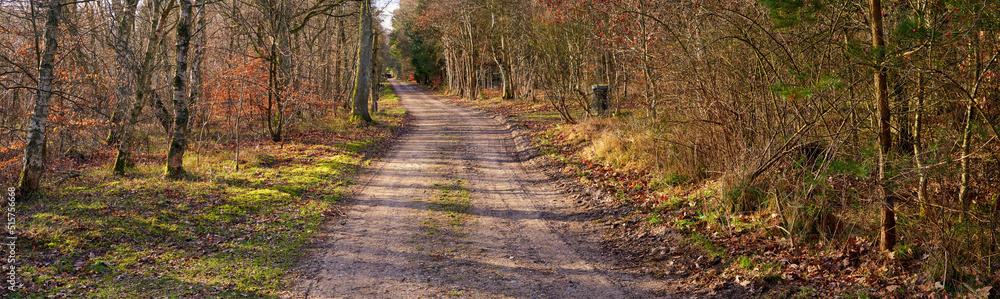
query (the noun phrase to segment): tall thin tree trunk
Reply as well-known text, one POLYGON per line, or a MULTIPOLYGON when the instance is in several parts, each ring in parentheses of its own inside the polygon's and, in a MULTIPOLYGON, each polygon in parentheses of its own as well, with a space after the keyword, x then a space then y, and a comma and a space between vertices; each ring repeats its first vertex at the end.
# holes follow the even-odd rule
POLYGON ((335 38, 337 50, 333 53, 337 53, 336 57, 334 57, 333 78, 333 86, 332 90, 334 103, 335 102, 343 100, 346 102, 341 93, 341 89, 343 85, 342 80, 342 69, 341 65, 344 57, 342 53, 344 44, 342 40, 343 30, 343 21, 338 17, 337 23, 337 27, 335 31, 335 38))
POLYGON ((881 208, 882 220, 880 234, 881 239, 880 250, 893 250, 896 240, 894 205, 894 198, 888 194, 885 170, 887 156, 892 148, 891 140, 890 115, 888 99, 887 69, 885 58, 885 44, 883 32, 883 21, 881 0, 870 0, 870 10, 872 18, 871 26, 873 43, 877 57, 877 69, 874 76, 874 81, 876 89, 876 99, 878 109, 879 139, 879 168, 878 175, 882 204, 881 208))
POLYGON ((138 0, 117 0, 112 3, 115 14, 113 21, 117 24, 112 30, 112 34, 117 66, 115 71, 117 88, 116 100, 117 105, 111 116, 109 133, 105 141, 108 144, 117 144, 122 137, 124 126, 123 122, 129 113, 133 100, 136 66, 131 39, 138 0))
MULTIPOLYGON (((502 84, 502 99, 514 99, 514 92, 513 83, 511 79, 509 67, 507 60, 503 58, 503 53, 494 53, 494 59, 498 66, 501 74, 502 84)), ((504 42, 501 37, 501 44, 500 51, 503 51, 503 44, 504 42)))
POLYGON ((113 34, 116 55, 117 71, 117 95, 118 109, 114 112, 117 117, 112 117, 111 129, 105 143, 117 145, 118 151, 113 169, 114 174, 121 174, 130 163, 127 150, 128 145, 128 139, 131 129, 128 127, 131 119, 132 109, 140 99, 134 97, 136 93, 134 84, 137 78, 138 68, 135 62, 131 37, 138 0, 128 0, 123 3, 116 1, 115 10, 118 15, 115 20, 118 24, 113 34), (128 119, 128 123, 122 121, 128 119))
POLYGON ((917 193, 920 206, 920 213, 921 217, 928 217, 928 212, 927 181, 927 172, 923 163, 921 156, 923 150, 922 143, 922 134, 924 107, 925 88, 924 73, 918 74, 918 87, 916 101, 914 109, 913 132, 913 148, 915 164, 918 170, 919 180, 917 193))
MULTIPOLYGON (((966 113, 964 119, 965 123, 962 138, 960 163, 961 163, 960 185, 958 197, 959 201, 964 207, 968 207, 970 176, 970 162, 972 126, 972 119, 974 107, 972 103, 968 103, 966 113)), ((969 102, 973 101, 971 98, 969 102)))
POLYGON ((379 85, 382 79, 381 74, 378 70, 377 56, 378 50, 378 34, 374 34, 372 40, 372 58, 373 56, 372 68, 370 69, 371 75, 371 79, 370 98, 371 106, 370 113, 378 113, 379 85))
POLYGON ((61 0, 50 0, 41 4, 45 7, 46 11, 41 58, 38 65, 38 84, 36 94, 35 105, 30 118, 26 144, 24 148, 24 155, 21 173, 17 189, 20 197, 24 199, 32 198, 38 194, 40 181, 45 169, 45 150, 47 123, 49 104, 53 89, 54 60, 58 47, 59 21, 62 5, 61 0))
POLYGON ((358 61, 355 75, 356 79, 353 91, 353 116, 359 118, 367 123, 372 121, 368 111, 369 93, 371 76, 372 46, 372 27, 371 0, 362 0, 361 7, 359 33, 358 61))
MULTIPOLYGON (((146 48, 140 65, 134 69, 134 76, 137 80, 131 109, 126 122, 123 127, 121 139, 118 144, 118 149, 113 168, 114 173, 120 175, 124 173, 125 169, 133 165, 130 148, 134 131, 147 96, 152 95, 151 81, 155 56, 158 51, 162 38, 162 29, 173 6, 173 1, 169 1, 169 6, 161 11, 161 0, 152 1, 153 16, 150 27, 151 33, 147 39, 146 48)), ((169 132, 169 121, 164 127, 165 132, 169 132)))
POLYGON ((475 66, 475 42, 472 31, 471 17, 466 16, 465 29, 467 34, 468 40, 466 52, 466 62, 465 60, 466 68, 466 78, 467 92, 466 99, 474 100, 478 97, 477 82, 477 76, 475 66))
POLYGON ((273 93, 275 107, 269 128, 271 128, 271 138, 273 142, 281 142, 283 137, 285 99, 286 95, 285 91, 289 83, 293 66, 290 53, 291 49, 290 22, 289 18, 290 14, 288 4, 283 1, 276 1, 271 4, 275 6, 271 8, 275 40, 273 41, 272 50, 274 69, 271 89, 273 93))
POLYGON ((454 82, 454 77, 455 75, 453 70, 454 64, 452 57, 452 51, 449 44, 448 39, 444 39, 443 42, 444 44, 443 55, 445 59, 445 68, 446 82, 447 86, 446 89, 449 94, 455 94, 456 86, 454 82))
POLYGON ((275 136, 275 121, 274 119, 277 114, 274 107, 276 102, 278 85, 277 80, 278 80, 277 67, 276 46, 272 42, 271 46, 271 57, 269 57, 268 72, 268 77, 267 102, 264 108, 264 121, 269 134, 273 137, 275 136))
POLYGON ((970 159, 972 138, 972 125, 974 110, 976 107, 976 99, 979 94, 979 79, 982 75, 983 71, 981 52, 980 46, 981 44, 980 39, 984 37, 982 32, 978 32, 968 44, 970 51, 968 58, 975 64, 974 74, 977 82, 973 84, 970 94, 967 95, 967 107, 966 114, 964 118, 965 122, 962 138, 961 152, 962 154, 960 159, 961 165, 960 189, 959 190, 958 198, 963 207, 967 209, 969 205, 969 187, 971 179, 970 168, 970 159))
POLYGON ((898 125, 897 140, 895 144, 897 151, 901 153, 912 152, 913 141, 912 140, 913 135, 910 131, 910 126, 911 122, 909 117, 910 111, 910 100, 907 94, 907 88, 902 75, 898 75, 895 77, 897 81, 895 85, 894 91, 899 113, 896 121, 898 125))
POLYGON ((349 107, 350 100, 345 96, 347 77, 347 64, 345 61, 347 55, 345 50, 347 45, 345 28, 343 20, 338 20, 338 36, 337 40, 338 48, 338 56, 336 62, 336 91, 338 100, 343 100, 343 107, 346 111, 349 107))
MULTIPOLYGON (((649 116, 654 120, 657 116, 656 109, 658 94, 656 84, 653 78, 651 67, 649 63, 649 56, 648 45, 646 39, 642 37, 642 51, 643 73, 647 81, 645 85, 649 116)), ((646 31, 645 19, 639 24, 643 34, 645 37, 646 31)))
MULTIPOLYGON (((154 115, 163 130, 165 135, 170 136, 173 119, 172 111, 170 111, 162 98, 162 94, 152 89, 151 86, 153 82, 152 79, 153 74, 150 74, 150 84, 149 95, 152 106, 154 110, 154 115)), ((164 64, 169 57, 168 52, 168 48, 166 45, 166 38, 160 38, 155 51, 160 55, 153 62, 154 67, 159 61, 159 59, 163 59, 164 64)), ((175 4, 173 0, 167 0, 170 6, 168 6, 168 11, 163 13, 169 15, 169 10, 172 10, 175 4)), ((165 23, 166 19, 161 19, 161 23, 165 23)))
POLYGON ((176 72, 173 81, 174 103, 174 120, 171 131, 170 146, 167 157, 166 177, 173 179, 179 179, 185 177, 185 171, 183 167, 183 156, 187 146, 188 115, 187 82, 187 59, 190 42, 190 34, 192 5, 191 0, 178 0, 180 4, 180 19, 176 27, 177 36, 176 72))
MULTIPOLYGON (((500 72, 502 83, 502 92, 501 99, 511 99, 514 97, 511 79, 510 77, 508 63, 504 56, 505 50, 505 37, 502 31, 499 35, 500 43, 499 48, 494 40, 494 37, 490 37, 491 50, 494 60, 498 67, 500 72)), ((495 12, 492 16, 491 29, 492 33, 496 33, 496 17, 495 12)))
MULTIPOLYGON (((205 11, 206 7, 203 0, 196 0, 197 12, 194 17, 196 21, 194 29, 194 42, 192 46, 193 53, 190 58, 190 74, 189 95, 188 99, 191 118, 202 117, 205 115, 199 115, 198 104, 201 100, 202 92, 201 88, 202 82, 202 72, 201 67, 206 40, 206 16, 205 11)), ((193 125, 193 122, 189 122, 189 126, 193 125)))

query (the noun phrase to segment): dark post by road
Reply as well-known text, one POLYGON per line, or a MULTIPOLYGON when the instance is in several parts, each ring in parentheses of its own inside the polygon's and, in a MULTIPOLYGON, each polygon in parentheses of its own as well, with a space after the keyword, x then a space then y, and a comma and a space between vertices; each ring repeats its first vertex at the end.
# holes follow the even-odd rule
POLYGON ((609 88, 608 85, 602 85, 593 85, 592 88, 593 94, 591 102, 591 107, 593 111, 596 115, 605 115, 608 108, 608 92, 609 88))

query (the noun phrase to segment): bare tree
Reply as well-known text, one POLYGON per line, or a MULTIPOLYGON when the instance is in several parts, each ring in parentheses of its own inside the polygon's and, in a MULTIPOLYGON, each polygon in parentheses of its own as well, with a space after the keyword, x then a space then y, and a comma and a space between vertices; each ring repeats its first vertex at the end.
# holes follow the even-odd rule
POLYGON ((169 148, 167 158, 166 177, 173 179, 179 179, 185 177, 185 171, 183 167, 183 156, 187 146, 187 137, 189 117, 189 109, 188 92, 187 59, 191 36, 190 31, 191 26, 192 0, 178 0, 180 4, 180 15, 176 30, 177 34, 175 75, 172 83, 174 95, 173 101, 174 109, 174 120, 171 130, 169 148))
POLYGON ((887 62, 885 58, 886 45, 884 40, 882 7, 881 0, 870 0, 870 13, 872 17, 871 27, 873 48, 876 54, 876 69, 874 81, 875 86, 879 129, 878 133, 879 151, 878 176, 882 201, 882 223, 880 233, 881 240, 880 245, 881 250, 892 250, 896 241, 894 203, 893 197, 888 194, 886 178, 886 157, 892 149, 887 77, 888 69, 887 62))
POLYGON ((111 29, 111 37, 114 48, 116 65, 115 72, 117 108, 112 113, 110 124, 111 128, 105 141, 110 145, 117 144, 122 134, 124 115, 128 113, 129 104, 134 94, 133 90, 134 86, 136 69, 132 36, 137 10, 138 0, 116 0, 111 2, 112 21, 114 25, 111 29))
POLYGON ((19 193, 22 198, 33 198, 39 191, 39 184, 45 169, 46 134, 49 103, 53 93, 54 62, 58 47, 59 25, 63 2, 59 0, 51 0, 44 2, 38 2, 32 1, 31 4, 45 9, 45 21, 41 56, 38 65, 38 75, 35 105, 30 118, 27 139, 24 151, 23 165, 18 186, 19 193))
MULTIPOLYGON (((131 100, 131 106, 127 115, 127 119, 121 129, 121 136, 117 146, 117 152, 112 170, 117 174, 123 174, 127 168, 132 166, 131 150, 133 134, 143 108, 147 101, 146 97, 152 94, 151 81, 153 74, 153 66, 156 54, 159 50, 163 37, 166 20, 173 7, 174 0, 166 0, 167 7, 163 8, 164 0, 153 0, 148 2, 151 12, 150 31, 148 35, 142 59, 138 64, 130 69, 134 74, 130 76, 135 79, 134 96, 131 100)), ((164 130, 169 131, 169 125, 164 130)), ((159 99, 154 101, 159 103, 159 99)), ((163 108, 161 103, 159 108, 163 108)))

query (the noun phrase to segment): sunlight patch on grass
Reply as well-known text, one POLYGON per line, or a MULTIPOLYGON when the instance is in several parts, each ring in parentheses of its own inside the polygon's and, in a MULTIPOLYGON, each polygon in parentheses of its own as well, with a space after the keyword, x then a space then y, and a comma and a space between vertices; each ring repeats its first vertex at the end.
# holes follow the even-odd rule
POLYGON ((339 131, 326 131, 312 143, 290 142, 245 148, 240 152, 241 163, 237 170, 234 150, 225 147, 215 150, 191 151, 185 158, 185 166, 192 175, 189 179, 177 181, 163 180, 162 165, 139 165, 124 176, 114 176, 104 167, 85 170, 76 182, 50 191, 47 198, 30 207, 25 216, 22 246, 35 249, 24 251, 23 278, 36 286, 33 293, 42 297, 62 293, 70 297, 109 298, 151 298, 231 297, 274 298, 287 286, 286 275, 300 257, 302 245, 314 236, 336 202, 344 196, 344 187, 365 163, 363 155, 394 134, 389 128, 401 125, 403 116, 387 117, 387 125, 367 127, 344 123, 327 125, 357 132, 348 139, 339 131), (326 141, 331 137, 340 142, 326 141))

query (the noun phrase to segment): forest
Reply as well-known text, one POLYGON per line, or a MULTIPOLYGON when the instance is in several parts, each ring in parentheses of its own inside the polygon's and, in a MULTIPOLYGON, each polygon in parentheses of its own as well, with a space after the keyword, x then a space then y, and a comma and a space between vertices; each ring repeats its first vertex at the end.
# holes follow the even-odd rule
MULTIPOLYGON (((787 0, 733 1, 635 1, 621 0, 401 1, 390 40, 396 65, 389 65, 402 76, 464 98, 540 102, 540 108, 529 105, 513 113, 556 112, 563 125, 540 130, 559 156, 579 157, 578 163, 641 173, 638 186, 626 181, 610 189, 628 195, 633 205, 658 213, 688 199, 699 202, 695 212, 725 227, 754 226, 805 244, 817 244, 832 251, 862 241, 894 255, 905 264, 911 259, 944 288, 969 292, 997 283, 997 221, 1000 170, 997 133, 1000 111, 998 71, 1000 7, 996 1, 809 1, 787 0), (598 84, 608 86, 610 108, 590 102, 598 84)), ((508 112, 516 104, 499 103, 495 109, 508 112)))
MULTIPOLYGON (((330 224, 355 218, 412 224, 420 233, 395 243, 427 242, 400 250, 414 255, 419 275, 472 266, 448 261, 474 259, 462 253, 480 231, 482 211, 493 200, 486 177, 519 182, 525 198, 543 198, 526 179, 535 172, 566 179, 567 197, 584 198, 571 208, 602 229, 592 234, 605 254, 578 254, 595 265, 598 256, 615 256, 608 266, 594 266, 595 299, 619 291, 635 297, 997 297, 1000 288, 1000 248, 996 218, 1000 215, 1000 2, 989 0, 738 0, 734 1, 538 0, 127 0, 0 0, 0 173, 7 216, 5 258, 4 294, 76 297, 287 297, 295 295, 305 272, 325 245, 330 224), (444 159, 419 168, 442 181, 416 181, 434 194, 412 219, 385 219, 354 210, 364 195, 392 200, 404 187, 379 192, 399 162, 422 163, 422 159, 444 159), (492 136, 470 112, 442 104, 500 116, 514 131, 526 134, 532 155, 500 152, 527 166, 495 166, 507 169, 535 169, 509 178, 489 172, 492 146, 476 143, 492 136), (631 274, 661 286, 654 289, 600 281, 631 274), (441 170, 458 160, 485 170, 441 170), (623 267, 629 274, 606 274, 623 267), (411 152, 409 144, 429 146, 411 152)), ((437 291, 450 296, 564 297, 542 286, 501 289, 461 283, 437 291)), ((543 227, 522 220, 515 227, 566 234, 549 218, 543 227)), ((571 207, 535 204, 524 209, 543 214, 571 207)), ((339 291, 334 278, 315 278, 339 291)), ((366 231, 346 224, 346 236, 366 231)), ((360 298, 374 293, 328 293, 360 298)), ((547 284, 574 288, 575 284, 554 280, 547 284)), ((402 293, 401 297, 422 297, 437 293, 402 293)))

